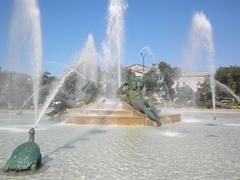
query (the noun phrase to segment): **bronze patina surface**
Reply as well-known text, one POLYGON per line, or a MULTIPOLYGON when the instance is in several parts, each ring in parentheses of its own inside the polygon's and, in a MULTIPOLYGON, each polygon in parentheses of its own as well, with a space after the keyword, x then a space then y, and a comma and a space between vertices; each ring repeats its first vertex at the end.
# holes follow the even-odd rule
POLYGON ((22 144, 17 147, 12 153, 4 168, 4 171, 16 171, 31 170, 35 170, 41 166, 41 163, 42 159, 40 149, 38 145, 34 142, 34 138, 35 132, 34 128, 31 128, 29 131, 29 141, 22 144))
POLYGON ((88 81, 81 89, 81 90, 84 94, 84 96, 81 100, 77 101, 71 99, 65 100, 61 100, 61 103, 57 105, 56 105, 55 109, 48 113, 46 113, 46 115, 51 116, 53 116, 59 113, 63 112, 68 108, 77 108, 90 103, 93 102, 97 94, 97 89, 95 83, 91 81, 88 81))
POLYGON ((159 126, 161 125, 160 118, 157 112, 155 107, 151 101, 145 98, 142 91, 144 86, 143 80, 137 77, 136 77, 132 74, 128 74, 127 81, 127 82, 122 85, 119 89, 117 93, 119 97, 121 97, 122 100, 125 101, 136 110, 141 112, 147 115, 148 118, 156 122, 158 125, 159 126))

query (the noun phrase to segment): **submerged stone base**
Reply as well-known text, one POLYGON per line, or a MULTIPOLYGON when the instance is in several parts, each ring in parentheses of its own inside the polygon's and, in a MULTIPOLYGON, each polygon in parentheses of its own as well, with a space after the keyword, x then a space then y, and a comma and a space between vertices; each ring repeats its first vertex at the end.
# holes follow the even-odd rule
MULTIPOLYGON (((157 126, 156 122, 153 121, 149 119, 146 115, 141 113, 134 110, 130 107, 126 105, 125 105, 123 109, 99 109, 95 107, 94 108, 91 106, 83 108, 77 109, 70 109, 67 111, 69 112, 64 115, 64 119, 65 119, 67 123, 84 124, 106 125, 132 125, 153 126, 157 126)), ((164 114, 166 115, 161 115, 161 120, 162 124, 176 123, 177 122, 181 121, 181 115, 179 114, 164 114)))

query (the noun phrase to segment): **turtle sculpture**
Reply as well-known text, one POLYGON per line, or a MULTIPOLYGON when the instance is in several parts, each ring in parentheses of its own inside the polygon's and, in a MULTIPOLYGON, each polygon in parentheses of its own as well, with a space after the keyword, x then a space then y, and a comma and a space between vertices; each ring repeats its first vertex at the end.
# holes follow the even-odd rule
POLYGON ((24 143, 20 145, 14 150, 6 164, 4 168, 4 170, 5 172, 10 171, 18 171, 31 170, 35 170, 41 166, 41 161, 42 161, 40 149, 38 145, 34 142, 34 136, 35 132, 34 128, 31 128, 29 131, 29 141, 24 143))

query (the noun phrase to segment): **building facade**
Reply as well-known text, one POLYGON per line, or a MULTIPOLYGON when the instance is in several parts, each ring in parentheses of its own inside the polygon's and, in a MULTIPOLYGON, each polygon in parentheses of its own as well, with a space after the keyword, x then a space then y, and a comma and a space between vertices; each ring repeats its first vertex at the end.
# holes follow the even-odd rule
POLYGON ((204 82, 205 78, 209 77, 209 73, 207 72, 183 72, 181 77, 175 82, 174 87, 178 86, 181 87, 187 85, 196 92, 199 88, 200 84, 204 82))
POLYGON ((143 77, 143 73, 144 74, 148 72, 148 67, 146 66, 142 67, 144 66, 140 64, 134 64, 128 67, 129 70, 130 68, 133 74, 134 72, 135 76, 139 77, 143 77))
MULTIPOLYGON (((209 77, 209 73, 207 72, 183 72, 181 76, 177 81, 176 79, 174 86, 173 84, 174 89, 176 86, 182 87, 186 85, 187 85, 196 92, 197 92, 200 86, 200 84, 204 82, 205 78, 209 77)), ((128 67, 128 69, 132 69, 131 70, 135 75, 135 76, 139 77, 143 77, 143 73, 144 74, 148 72, 148 67, 146 66, 145 65, 143 69, 143 65, 139 64, 134 64, 128 67)))

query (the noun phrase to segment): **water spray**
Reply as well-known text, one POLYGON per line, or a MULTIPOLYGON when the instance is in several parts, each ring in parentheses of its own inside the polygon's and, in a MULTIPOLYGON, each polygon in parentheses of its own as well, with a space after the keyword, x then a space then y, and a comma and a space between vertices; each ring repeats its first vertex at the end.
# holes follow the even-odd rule
POLYGON ((146 55, 146 53, 148 53, 154 61, 155 63, 156 58, 154 54, 149 46, 147 46, 143 47, 140 51, 140 55, 145 57, 146 55))
MULTIPOLYGON (((94 42, 93 38, 91 34, 89 34, 86 42, 80 53, 80 54, 76 59, 76 60, 72 66, 68 68, 67 69, 64 74, 52 89, 52 91, 51 91, 46 99, 46 100, 41 109, 38 117, 34 124, 34 128, 36 128, 36 127, 42 118, 44 114, 49 106, 49 105, 55 97, 59 90, 64 84, 65 81, 67 77, 69 77, 72 73, 77 71, 77 73, 77 74, 81 76, 82 78, 87 79, 83 74, 79 73, 77 70, 81 64, 83 62, 87 60, 96 58, 91 55, 92 53, 96 53, 95 50, 94 42)), ((90 70, 88 69, 87 69, 88 71, 90 70)))
POLYGON ((213 39, 213 33, 212 26, 209 20, 205 14, 202 11, 194 13, 192 20, 191 35, 190 44, 192 55, 191 59, 197 59, 198 53, 204 50, 206 54, 208 63, 208 71, 210 75, 210 83, 212 95, 213 116, 215 120, 216 118, 216 104, 215 95, 216 97, 215 89, 215 85, 214 72, 215 74, 214 61, 215 51, 213 39))
POLYGON ((103 57, 103 63, 105 64, 106 70, 106 71, 103 77, 103 82, 106 82, 106 86, 103 90, 104 96, 108 98, 115 98, 111 95, 116 93, 122 82, 121 72, 121 68, 123 60, 124 52, 124 46, 125 34, 124 29, 125 21, 124 23, 125 12, 127 8, 127 1, 125 0, 109 0, 109 3, 107 16, 106 21, 107 19, 106 35, 102 43, 103 57))
POLYGON ((240 100, 236 94, 228 87, 224 84, 216 80, 215 81, 217 86, 221 88, 221 90, 225 91, 223 92, 228 92, 235 100, 235 102, 236 100, 238 104, 240 104, 240 100))

